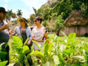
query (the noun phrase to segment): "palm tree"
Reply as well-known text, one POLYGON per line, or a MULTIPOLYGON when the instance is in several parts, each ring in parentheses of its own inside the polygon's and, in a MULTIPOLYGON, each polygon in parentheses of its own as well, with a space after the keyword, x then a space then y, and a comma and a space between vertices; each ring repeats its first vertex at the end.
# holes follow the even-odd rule
POLYGON ((16 18, 16 14, 14 13, 12 13, 12 18, 16 18))
POLYGON ((37 16, 37 11, 33 6, 34 13, 35 11, 35 16, 37 16))
POLYGON ((12 13, 12 9, 10 10, 8 10, 9 20, 10 21, 11 21, 12 13))
POLYGON ((8 22, 10 17, 8 16, 10 15, 6 14, 6 22, 8 22))
POLYGON ((36 17, 35 14, 31 14, 30 17, 31 24, 35 23, 33 22, 35 17, 36 17))
POLYGON ((18 17, 21 17, 22 16, 22 12, 21 11, 23 10, 18 9, 17 14, 18 17))

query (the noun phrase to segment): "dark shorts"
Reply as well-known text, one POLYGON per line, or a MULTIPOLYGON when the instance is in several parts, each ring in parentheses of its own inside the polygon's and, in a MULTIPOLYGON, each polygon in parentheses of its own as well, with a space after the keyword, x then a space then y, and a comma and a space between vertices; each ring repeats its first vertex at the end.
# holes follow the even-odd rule
POLYGON ((0 43, 4 42, 7 43, 9 39, 9 35, 3 32, 0 32, 0 43))

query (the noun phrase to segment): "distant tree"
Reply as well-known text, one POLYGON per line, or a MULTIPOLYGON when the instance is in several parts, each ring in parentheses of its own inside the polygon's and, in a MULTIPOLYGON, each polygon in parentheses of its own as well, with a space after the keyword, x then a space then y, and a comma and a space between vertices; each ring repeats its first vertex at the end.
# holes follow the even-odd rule
POLYGON ((35 16, 36 18, 35 14, 31 14, 30 19, 30 20, 33 25, 34 21, 35 16))
POLYGON ((42 17, 43 20, 44 18, 44 10, 45 9, 42 8, 38 9, 36 15, 42 17))
POLYGON ((6 21, 8 22, 10 17, 8 16, 10 15, 6 14, 6 21))
POLYGON ((43 23, 43 26, 46 27, 48 26, 48 23, 46 19, 43 23))
POLYGON ((16 18, 16 13, 12 13, 12 18, 16 18))
POLYGON ((10 21, 11 21, 12 13, 12 9, 10 10, 8 10, 9 20, 10 21))
POLYGON ((51 10, 50 8, 46 8, 45 10, 44 8, 44 19, 49 21, 50 19, 51 13, 50 9, 51 10))
POLYGON ((60 30, 64 29, 64 24, 63 26, 64 21, 65 20, 63 20, 61 15, 59 15, 56 19, 54 26, 55 29, 59 31, 57 32, 59 36, 59 34, 60 30))
POLYGON ((18 17, 21 17, 22 16, 22 12, 21 11, 23 10, 18 9, 17 14, 18 17))

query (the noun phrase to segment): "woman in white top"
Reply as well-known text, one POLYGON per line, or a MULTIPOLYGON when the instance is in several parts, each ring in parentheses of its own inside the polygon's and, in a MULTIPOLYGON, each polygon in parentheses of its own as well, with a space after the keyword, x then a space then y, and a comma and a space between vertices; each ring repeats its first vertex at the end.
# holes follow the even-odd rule
MULTIPOLYGON (((32 33, 32 40, 34 40, 38 42, 38 43, 42 45, 40 46, 43 46, 44 39, 43 38, 44 36, 46 40, 48 37, 46 32, 45 31, 45 26, 44 28, 41 24, 42 22, 42 18, 38 16, 34 19, 34 21, 36 25, 37 26, 33 28, 32 33)), ((34 50, 39 50, 40 52, 40 49, 36 46, 38 45, 34 44, 33 45, 34 50)))

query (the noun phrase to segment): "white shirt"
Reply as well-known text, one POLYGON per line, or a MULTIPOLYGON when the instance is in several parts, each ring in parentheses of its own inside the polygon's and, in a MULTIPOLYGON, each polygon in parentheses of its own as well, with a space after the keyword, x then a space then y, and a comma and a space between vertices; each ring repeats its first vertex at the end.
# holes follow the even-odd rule
MULTIPOLYGON (((37 27, 34 27, 32 31, 32 36, 36 37, 35 38, 35 39, 40 40, 43 38, 45 31, 45 27, 42 26, 41 28, 37 30, 37 27)), ((33 45, 34 50, 41 50, 36 46, 38 45, 34 44, 33 45)), ((42 47, 43 47, 43 42, 38 42, 42 47)))
MULTIPOLYGON (((8 29, 6 29, 1 32, 6 32, 4 33, 9 34, 8 29)), ((6 24, 9 24, 4 20, 3 20, 4 26, 6 24)), ((3 25, 1 26, 0 27, 2 27, 3 25)))

